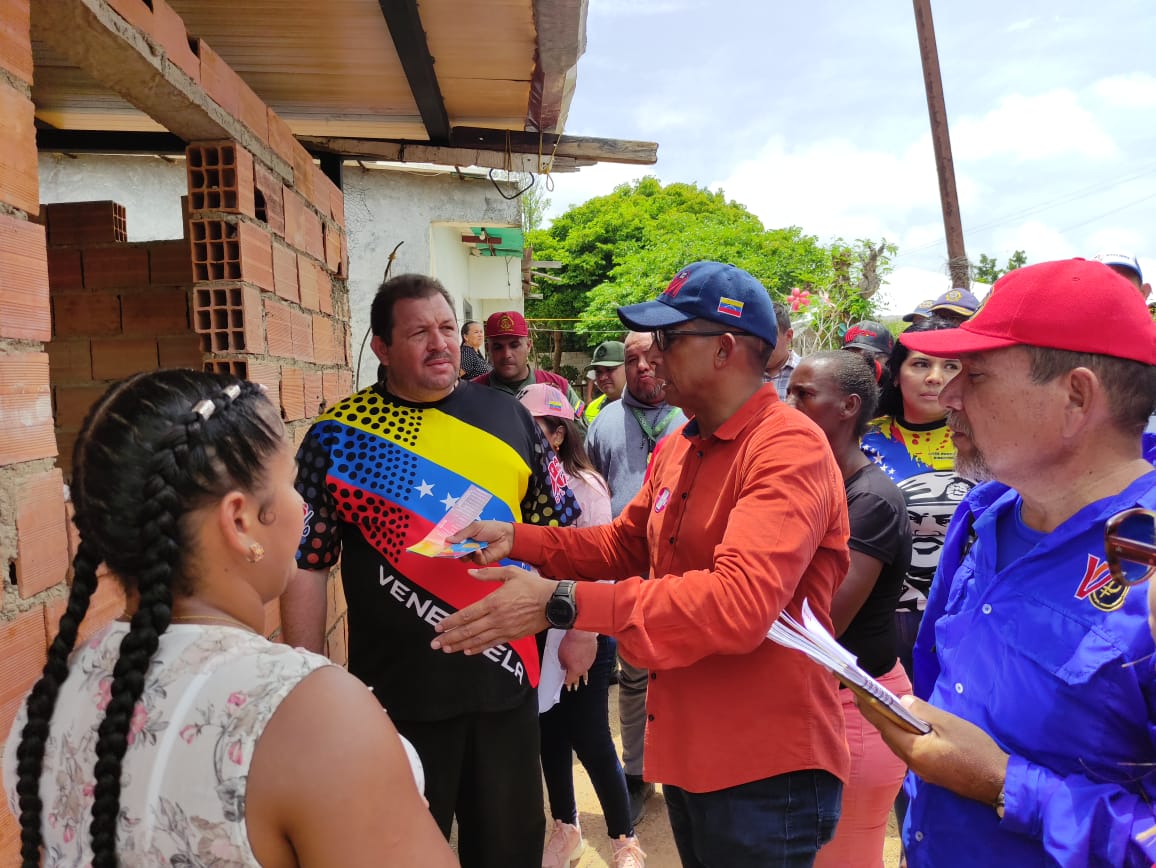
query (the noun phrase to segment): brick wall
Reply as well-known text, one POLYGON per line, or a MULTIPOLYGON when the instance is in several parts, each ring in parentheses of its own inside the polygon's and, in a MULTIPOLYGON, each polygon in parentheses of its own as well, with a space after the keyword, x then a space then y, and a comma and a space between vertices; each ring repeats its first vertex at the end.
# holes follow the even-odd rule
POLYGON ((77 435, 90 407, 112 383, 138 372, 170 367, 202 368, 204 361, 200 340, 191 327, 190 304, 193 291, 193 272, 187 239, 138 243, 127 243, 127 216, 122 205, 107 201, 51 204, 42 209, 47 238, 48 281, 52 319, 52 338, 47 347, 59 465, 67 476, 71 473, 72 451, 77 435))
MULTIPOLYGON (((193 143, 188 150, 189 191, 185 239, 144 244, 127 242, 125 209, 113 202, 67 203, 40 208, 31 84, 33 75, 29 0, 0 2, 0 564, 4 565, 0 618, 0 737, 5 738, 19 703, 40 672, 67 595, 66 574, 77 544, 65 495, 73 442, 87 410, 111 382, 138 371, 183 366, 230 371, 267 385, 297 442, 315 413, 352 391, 344 195, 317 167, 283 121, 204 43, 189 39, 181 19, 164 0, 107 0, 127 23, 292 169, 287 177, 234 142, 193 143)), ((86 637, 123 610, 123 601, 116 581, 104 574, 81 631, 86 637)), ((345 611, 338 577, 329 587, 328 652, 341 663, 346 655, 345 611)), ((18 824, 5 808, 0 808, 0 864, 14 863, 18 852, 18 824)), ((280 630, 277 601, 267 606, 266 633, 280 630)))
MULTIPOLYGON (((47 643, 46 604, 58 597, 68 555, 63 482, 54 462, 57 450, 53 428, 48 354, 43 350, 52 333, 44 226, 39 224, 39 187, 31 95, 32 61, 29 0, 5 0, 0 5, 0 562, 4 566, 0 640, 0 738, 6 737, 19 702, 45 662, 47 643)), ((0 808, 0 864, 13 864, 18 848, 18 824, 6 810, 0 808)))
POLYGON ((348 317, 347 254, 340 190, 304 155, 304 150, 294 140, 280 156, 297 166, 294 185, 287 185, 237 142, 192 143, 187 150, 191 247, 194 276, 193 322, 212 367, 260 380, 279 398, 284 417, 296 435, 320 409, 352 390, 348 317), (298 173, 308 178, 308 184, 297 184, 298 173))
MULTIPOLYGON (((293 440, 299 443, 314 415, 352 392, 348 289, 348 257, 342 193, 318 168, 274 114, 269 113, 269 143, 294 169, 294 184, 287 184, 236 141, 190 143, 186 153, 191 258, 193 271, 192 319, 208 369, 229 372, 263 384, 279 403, 293 440)), ((347 644, 344 597, 337 577, 329 584, 326 651, 335 661, 345 663, 347 644)), ((271 605, 269 628, 278 611, 271 605)))

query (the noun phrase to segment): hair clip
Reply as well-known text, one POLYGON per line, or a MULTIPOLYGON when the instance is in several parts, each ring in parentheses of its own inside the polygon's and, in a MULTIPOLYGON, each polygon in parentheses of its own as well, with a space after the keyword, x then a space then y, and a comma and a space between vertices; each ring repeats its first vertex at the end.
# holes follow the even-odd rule
MULTIPOLYGON (((204 399, 192 407, 193 412, 201 416, 205 422, 212 416, 216 409, 216 403, 211 399, 204 399)), ((236 384, 231 384, 222 390, 223 394, 231 401, 235 401, 241 394, 241 386, 236 384)))

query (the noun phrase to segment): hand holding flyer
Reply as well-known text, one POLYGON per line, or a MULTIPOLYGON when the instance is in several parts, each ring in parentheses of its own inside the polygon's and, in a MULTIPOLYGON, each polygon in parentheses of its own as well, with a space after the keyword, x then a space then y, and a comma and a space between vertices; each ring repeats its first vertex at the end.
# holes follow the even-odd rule
POLYGON ((871 703, 893 722, 916 734, 925 734, 931 731, 930 725, 914 715, 902 705, 898 697, 861 668, 853 655, 840 645, 820 623, 813 613, 808 600, 803 601, 801 623, 783 611, 767 633, 769 639, 779 644, 802 652, 832 673, 860 698, 871 703))
POLYGON ((492 495, 472 484, 456 503, 425 537, 417 543, 409 547, 408 551, 427 557, 447 558, 460 558, 487 547, 487 542, 468 539, 455 543, 447 543, 447 538, 459 532, 477 520, 492 495))

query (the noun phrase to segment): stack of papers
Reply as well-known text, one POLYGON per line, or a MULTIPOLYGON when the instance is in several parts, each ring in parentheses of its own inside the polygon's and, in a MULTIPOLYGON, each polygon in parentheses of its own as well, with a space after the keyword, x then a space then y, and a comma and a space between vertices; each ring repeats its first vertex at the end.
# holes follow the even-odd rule
POLYGON ((861 668, 852 654, 842 647, 821 624, 815 616, 808 601, 804 600, 802 607, 802 623, 783 611, 767 634, 769 639, 783 646, 800 651, 832 673, 857 696, 879 709, 889 720, 917 735, 931 732, 931 725, 914 715, 901 704, 898 697, 861 668))

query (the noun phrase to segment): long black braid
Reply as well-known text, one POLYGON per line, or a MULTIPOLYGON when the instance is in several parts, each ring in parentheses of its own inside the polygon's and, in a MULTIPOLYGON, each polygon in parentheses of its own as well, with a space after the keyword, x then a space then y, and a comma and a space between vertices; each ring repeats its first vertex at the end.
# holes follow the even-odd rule
POLYGON ((115 868, 122 768, 133 711, 143 693, 149 664, 170 621, 173 596, 191 594, 195 582, 184 570, 186 553, 182 521, 189 512, 235 488, 254 491, 260 484, 266 459, 280 447, 284 433, 276 411, 257 386, 228 377, 189 371, 162 371, 140 375, 113 387, 89 413, 75 447, 71 491, 80 538, 71 594, 42 676, 28 699, 28 718, 17 753, 23 867, 40 865, 42 806, 39 790, 50 720, 79 628, 96 585, 96 568, 103 560, 128 591, 136 590, 140 601, 124 639, 113 672, 109 703, 99 727, 91 831, 94 868, 115 868))

